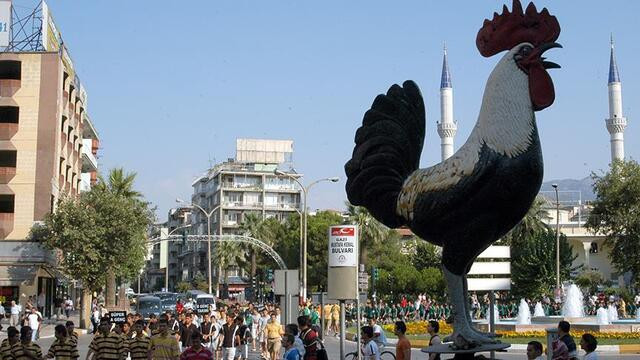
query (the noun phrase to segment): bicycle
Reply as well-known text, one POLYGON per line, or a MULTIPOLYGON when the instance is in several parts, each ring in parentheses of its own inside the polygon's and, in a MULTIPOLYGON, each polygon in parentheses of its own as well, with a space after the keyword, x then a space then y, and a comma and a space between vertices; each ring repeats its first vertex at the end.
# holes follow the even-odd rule
MULTIPOLYGON (((396 358, 394 353, 390 351, 382 351, 380 354, 380 359, 383 360, 395 360, 396 358)), ((354 351, 347 354, 345 356, 344 360, 356 360, 357 358, 357 352, 354 351)), ((362 360, 362 355, 361 358, 362 360)))

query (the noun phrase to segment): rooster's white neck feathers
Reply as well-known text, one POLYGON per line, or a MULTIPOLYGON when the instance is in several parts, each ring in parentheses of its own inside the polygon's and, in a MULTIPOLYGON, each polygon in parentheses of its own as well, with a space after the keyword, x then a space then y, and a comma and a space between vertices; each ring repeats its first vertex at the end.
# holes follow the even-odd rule
POLYGON ((432 167, 417 170, 407 178, 397 201, 397 213, 410 221, 413 217, 413 211, 415 200, 419 194, 429 191, 446 189, 456 184, 465 176, 470 176, 479 160, 481 148, 485 145, 498 154, 512 158, 521 154, 526 151, 533 141, 535 122, 535 118, 529 93, 528 76, 517 67, 514 58, 514 53, 520 47, 516 47, 503 56, 490 75, 486 85, 479 116, 471 134, 464 145, 448 159, 432 167))

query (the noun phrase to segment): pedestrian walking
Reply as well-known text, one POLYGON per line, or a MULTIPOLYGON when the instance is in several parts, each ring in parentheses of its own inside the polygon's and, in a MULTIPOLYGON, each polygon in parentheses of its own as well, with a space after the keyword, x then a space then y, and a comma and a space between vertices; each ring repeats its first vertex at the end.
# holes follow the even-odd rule
POLYGON ((234 360, 236 351, 237 333, 238 327, 235 322, 233 316, 227 316, 227 321, 222 327, 220 336, 222 337, 222 342, 220 346, 222 350, 222 360, 234 360))
MULTIPOLYGON (((442 343, 441 339, 439 335, 439 325, 438 321, 430 320, 427 327, 428 334, 430 335, 429 346, 437 345, 442 343)), ((432 353, 429 356, 429 360, 440 360, 440 354, 432 353)))
POLYGON ((162 316, 158 322, 159 334, 152 337, 149 344, 148 359, 151 360, 176 360, 179 358, 180 354, 178 347, 178 342, 176 338, 169 334, 169 329, 166 315, 162 316))
POLYGON ((301 354, 305 360, 317 360, 318 358, 317 354, 318 350, 318 334, 312 327, 310 318, 306 316, 301 316, 297 318, 298 325, 300 332, 300 336, 299 336, 302 341, 304 348, 304 353, 301 354))
POLYGON ((148 356, 149 345, 150 343, 150 338, 143 332, 144 324, 143 320, 139 320, 134 323, 133 328, 134 333, 135 331, 135 336, 129 339, 127 346, 130 356, 131 360, 146 360, 148 356))
POLYGON ((76 332, 75 331, 75 327, 74 322, 69 320, 65 324, 65 326, 67 330, 67 335, 70 341, 73 342, 77 347, 78 341, 78 336, 76 332))
POLYGON ((90 355, 93 354, 95 359, 104 360, 119 360, 127 358, 126 350, 127 351, 123 338, 119 334, 110 331, 111 327, 111 323, 109 317, 103 317, 100 321, 98 328, 99 332, 93 339, 89 346, 89 351, 87 355, 87 359, 90 359, 90 355))
POLYGON ((46 299, 46 297, 44 289, 43 288, 37 298, 37 308, 40 313, 43 314, 45 313, 46 299))
POLYGON ((406 332, 406 324, 402 321, 397 321, 394 325, 394 333, 397 337, 398 341, 396 345, 396 360, 411 360, 411 345, 407 337, 405 336, 406 332))
POLYGON ((49 349, 46 358, 52 359, 63 360, 74 360, 79 358, 78 350, 76 344, 72 343, 69 339, 67 335, 66 327, 60 324, 55 327, 55 340, 49 349))
POLYGON ((585 351, 586 353, 583 359, 586 360, 598 360, 598 356, 595 351, 597 347, 597 340, 591 333, 586 333, 582 335, 580 343, 581 349, 585 351))
POLYGON ((32 330, 32 341, 37 341, 40 325, 42 321, 42 317, 40 313, 36 308, 32 308, 29 315, 27 317, 28 321, 28 325, 32 330))
POLYGON ((18 326, 20 322, 20 314, 22 310, 20 305, 16 304, 16 302, 12 300, 11 302, 10 313, 10 326, 18 326))
POLYGON ((192 346, 192 339, 191 335, 195 332, 199 332, 198 328, 192 323, 192 314, 188 313, 185 316, 183 325, 180 329, 179 336, 178 334, 178 339, 181 343, 182 349, 186 349, 188 347, 192 346))
POLYGON ((543 360, 547 358, 543 355, 543 347, 541 343, 537 341, 532 341, 528 343, 526 351, 527 351, 527 359, 530 360, 543 360))
POLYGON ((74 308, 74 304, 72 299, 69 297, 65 299, 64 303, 64 307, 65 315, 67 319, 69 318, 74 308))
POLYGON ((213 360, 213 353, 207 348, 202 346, 202 335, 198 332, 193 332, 191 335, 191 346, 186 349, 180 356, 180 360, 213 360))
POLYGON ((294 336, 289 334, 285 334, 282 341, 282 344, 285 350, 283 357, 283 360, 299 360, 301 359, 300 354, 298 350, 294 345, 295 338, 294 336))
POLYGON ((42 351, 40 346, 36 344, 32 340, 32 334, 33 332, 31 328, 27 326, 21 328, 20 333, 20 341, 13 346, 11 350, 12 355, 14 360, 25 360, 42 359, 42 351))
POLYGON ((12 347, 20 341, 20 334, 15 326, 11 326, 7 328, 7 338, 3 339, 0 345, 0 359, 12 359, 11 351, 12 347))

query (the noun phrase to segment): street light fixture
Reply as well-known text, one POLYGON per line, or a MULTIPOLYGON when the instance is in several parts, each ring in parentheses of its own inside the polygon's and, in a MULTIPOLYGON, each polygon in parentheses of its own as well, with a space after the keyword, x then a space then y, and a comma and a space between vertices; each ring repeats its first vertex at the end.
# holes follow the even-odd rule
MULTIPOLYGON (((169 291, 168 283, 169 271, 168 260, 167 262, 167 266, 165 269, 165 287, 166 291, 169 291)), ((172 235, 174 233, 178 230, 186 228, 191 226, 191 224, 186 224, 188 225, 184 225, 177 227, 169 232, 167 235, 168 236, 172 235)), ((140 291, 140 285, 138 282, 138 294, 140 291)))
MULTIPOLYGON (((212 270, 211 265, 212 261, 211 242, 211 217, 218 207, 216 207, 209 212, 208 212, 200 206, 192 202, 191 206, 196 208, 203 212, 207 219, 207 245, 208 267, 208 293, 212 295, 212 270)), ((183 204, 188 204, 183 200, 177 197, 175 202, 183 204)), ((216 298, 219 298, 219 288, 220 287, 216 286, 216 298)))
POLYGON ((295 181, 299 185, 303 192, 303 207, 304 214, 303 229, 304 235, 301 252, 302 256, 301 263, 302 283, 302 287, 300 296, 302 301, 306 301, 307 295, 307 241, 308 237, 307 228, 308 214, 307 199, 308 193, 311 187, 318 183, 325 181, 333 182, 334 183, 340 181, 339 177, 333 177, 323 178, 312 182, 305 187, 297 178, 290 174, 277 169, 275 169, 274 174, 278 176, 285 176, 295 181))
POLYGON ((560 236, 559 229, 560 231, 559 220, 559 203, 558 184, 553 183, 552 186, 554 188, 556 197, 556 291, 559 291, 560 287, 560 236))

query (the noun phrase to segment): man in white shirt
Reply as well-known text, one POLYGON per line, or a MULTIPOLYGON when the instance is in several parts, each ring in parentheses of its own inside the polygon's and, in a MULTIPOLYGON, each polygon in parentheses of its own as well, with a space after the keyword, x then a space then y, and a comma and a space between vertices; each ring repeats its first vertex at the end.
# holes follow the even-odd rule
POLYGON ((42 317, 40 313, 36 308, 31 308, 31 312, 28 316, 28 320, 29 326, 32 330, 32 336, 31 341, 34 342, 37 340, 37 336, 40 324, 41 320, 42 322, 42 317))
POLYGON ((528 343, 526 351, 528 360, 544 360, 543 353, 543 347, 541 343, 537 341, 532 341, 528 343))
POLYGON ((11 314, 10 321, 10 326, 18 326, 20 322, 20 313, 22 310, 21 306, 17 304, 16 303, 15 301, 11 301, 10 316, 11 314))
POLYGON ((377 324, 377 322, 375 318, 371 318, 368 324, 372 327, 373 331, 373 341, 375 341, 379 348, 383 347, 386 345, 387 341, 385 334, 381 326, 377 324))
POLYGON ((363 344, 361 350, 363 356, 362 360, 380 360, 380 355, 378 347, 375 341, 373 341, 373 328, 370 326, 364 326, 361 330, 361 335, 363 344))

